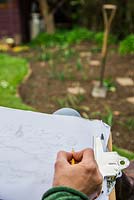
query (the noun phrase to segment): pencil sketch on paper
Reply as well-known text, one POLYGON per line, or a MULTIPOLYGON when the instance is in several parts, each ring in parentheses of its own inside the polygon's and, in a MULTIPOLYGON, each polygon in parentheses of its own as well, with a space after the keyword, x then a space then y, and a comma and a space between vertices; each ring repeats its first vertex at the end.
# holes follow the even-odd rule
MULTIPOLYGON (((71 117, 46 114, 34 112, 24 111, 0 107, 0 159, 0 198, 12 200, 30 200, 28 199, 36 200, 40 200, 44 192, 51 187, 52 183, 53 176, 54 170, 54 164, 58 150, 71 151, 73 147, 76 151, 79 150, 90 147, 93 147, 93 136, 97 136, 101 137, 102 131, 105 137, 104 145, 104 149, 106 149, 108 139, 110 131, 109 126, 106 126, 102 121, 98 120, 86 120, 81 118, 75 117, 71 117)), ((105 192, 97 199, 102 200, 107 200, 105 192)))

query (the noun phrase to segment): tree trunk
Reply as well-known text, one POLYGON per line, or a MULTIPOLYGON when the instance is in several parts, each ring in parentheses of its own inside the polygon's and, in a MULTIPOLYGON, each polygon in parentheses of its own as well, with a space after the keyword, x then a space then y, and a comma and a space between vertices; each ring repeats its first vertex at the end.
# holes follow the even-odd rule
POLYGON ((47 0, 39 0, 40 8, 42 14, 44 19, 44 23, 45 29, 47 33, 52 34, 55 32, 55 25, 53 12, 52 14, 49 10, 49 6, 47 2, 47 0))

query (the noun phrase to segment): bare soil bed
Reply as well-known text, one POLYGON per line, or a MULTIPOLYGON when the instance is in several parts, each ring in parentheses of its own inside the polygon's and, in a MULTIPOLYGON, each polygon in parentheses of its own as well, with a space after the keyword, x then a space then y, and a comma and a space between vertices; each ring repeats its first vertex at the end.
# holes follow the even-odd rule
POLYGON ((105 120, 107 122, 113 118, 112 123, 113 142, 118 146, 129 150, 134 151, 134 104, 127 102, 126 98, 134 96, 134 86, 122 86, 117 83, 116 78, 119 77, 127 77, 134 78, 134 56, 132 55, 122 56, 117 53, 116 47, 111 47, 108 56, 106 65, 105 78, 107 79, 111 78, 116 88, 116 92, 108 92, 106 99, 98 98, 92 98, 91 93, 93 86, 94 80, 98 79, 100 71, 100 66, 91 66, 90 63, 91 59, 100 60, 100 53, 95 53, 95 46, 87 43, 82 43, 73 46, 69 49, 64 49, 50 48, 46 51, 50 53, 49 57, 46 57, 46 53, 37 51, 38 50, 32 50, 28 53, 21 53, 20 56, 27 57, 30 61, 30 65, 32 72, 30 76, 19 88, 19 92, 24 102, 34 108, 38 111, 48 113, 52 113, 59 108, 66 106, 72 107, 80 111, 83 116, 92 119, 96 118, 105 120), (77 86, 81 87, 85 90, 85 94, 73 95, 68 94, 67 88, 71 87, 75 87, 77 86), (44 59, 41 55, 45 55, 45 61, 44 59), (70 49, 74 49, 72 50, 70 54, 70 49))

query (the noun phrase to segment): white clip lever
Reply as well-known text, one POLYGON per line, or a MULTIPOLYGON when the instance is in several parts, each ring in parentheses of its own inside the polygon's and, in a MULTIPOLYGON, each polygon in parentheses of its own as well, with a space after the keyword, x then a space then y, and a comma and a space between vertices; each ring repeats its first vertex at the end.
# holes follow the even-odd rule
POLYGON ((116 152, 104 152, 103 149, 102 143, 100 138, 98 137, 96 138, 94 138, 94 148, 95 158, 97 163, 99 167, 99 169, 103 177, 118 177, 123 169, 127 168, 129 165, 129 160, 127 158, 123 157, 122 157, 116 152))

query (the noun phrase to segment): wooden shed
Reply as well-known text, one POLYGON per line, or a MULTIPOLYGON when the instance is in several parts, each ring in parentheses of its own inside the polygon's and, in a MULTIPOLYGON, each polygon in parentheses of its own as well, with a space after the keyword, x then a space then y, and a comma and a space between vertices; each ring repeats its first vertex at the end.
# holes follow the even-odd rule
POLYGON ((30 37, 30 24, 29 26, 30 18, 30 12, 32 1, 33 0, 0 0, 0 38, 7 37, 12 37, 16 39, 14 40, 19 40, 25 42, 29 41, 30 37))

